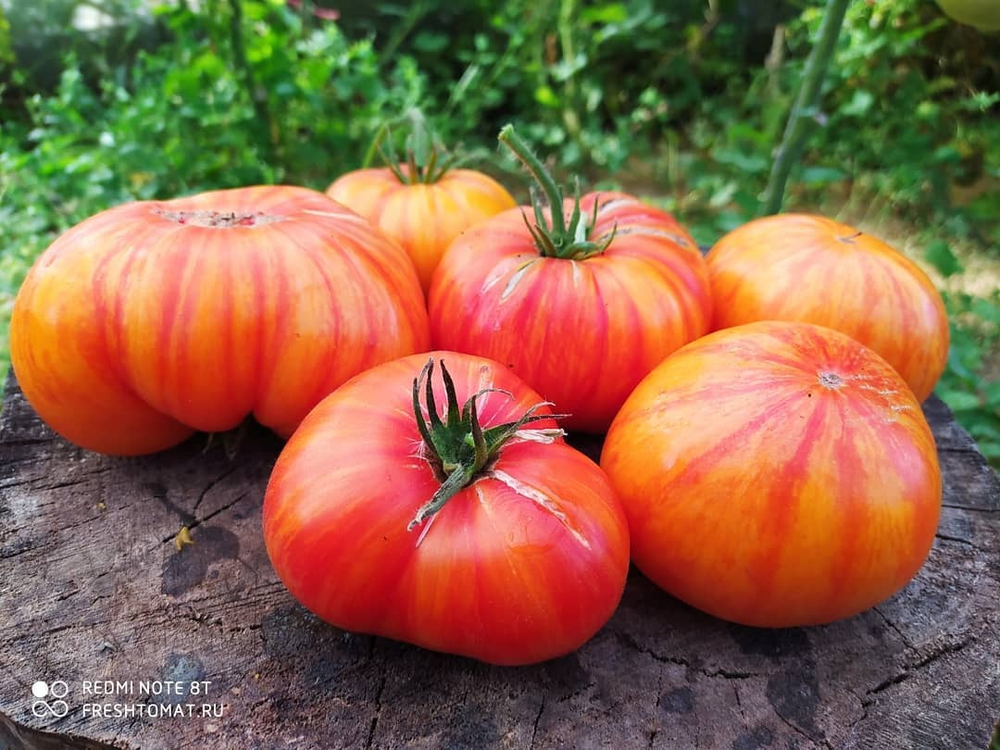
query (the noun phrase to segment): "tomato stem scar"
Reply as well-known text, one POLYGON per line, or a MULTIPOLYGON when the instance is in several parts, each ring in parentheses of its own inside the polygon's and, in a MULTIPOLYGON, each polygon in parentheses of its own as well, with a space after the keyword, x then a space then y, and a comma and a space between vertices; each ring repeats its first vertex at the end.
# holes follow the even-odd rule
POLYGON ((837 390, 843 387, 845 381, 840 375, 830 372, 821 372, 818 379, 821 385, 831 390, 837 390))
POLYGON ((165 219, 179 224, 211 228, 254 227, 264 225, 283 220, 282 216, 264 214, 260 212, 248 211, 184 210, 167 210, 157 207, 152 209, 153 213, 165 219))

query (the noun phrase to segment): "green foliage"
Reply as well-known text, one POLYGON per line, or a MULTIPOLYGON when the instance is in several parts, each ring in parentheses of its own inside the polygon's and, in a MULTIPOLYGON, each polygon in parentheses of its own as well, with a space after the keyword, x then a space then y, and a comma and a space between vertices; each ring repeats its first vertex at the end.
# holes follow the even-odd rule
MULTIPOLYGON (((359 165, 382 123, 418 106, 444 140, 487 155, 486 167, 518 173, 513 161, 496 155, 496 132, 508 121, 537 145, 558 173, 581 172, 599 187, 626 188, 676 212, 703 245, 758 214, 762 191, 821 16, 822 3, 787 0, 683 0, 666 4, 649 0, 468 0, 462 3, 283 0, 171 0, 151 13, 141 0, 97 0, 104 25, 86 32, 71 30, 81 0, 3 4, 0 26, 0 368, 6 361, 6 325, 13 296, 30 264, 59 231, 98 211, 129 199, 162 198, 208 189, 263 182, 291 182, 322 188, 341 172, 359 165), (328 1, 341 15, 336 23, 317 10, 328 1)), ((992 37, 948 21, 933 4, 916 0, 881 0, 877 3, 851 3, 801 162, 793 171, 785 207, 908 225, 928 261, 946 277, 958 274, 978 255, 1000 260, 1000 117, 1000 62, 989 54, 992 37)), ((997 298, 955 291, 949 281, 947 301, 953 324, 951 360, 939 390, 997 462, 997 298)))
MULTIPOLYGON (((975 296, 968 293, 947 291, 943 294, 949 317, 951 342, 947 366, 936 391, 947 403, 957 418, 976 440, 983 454, 996 466, 1000 466, 1000 288, 995 288, 990 296, 975 296)), ((946 279, 962 271, 961 262, 945 243, 938 241, 928 246, 927 257, 946 279)))
POLYGON ((0 6, 0 66, 14 62, 14 56, 10 33, 10 25, 2 6, 0 6))
POLYGON ((1000 380, 996 355, 1000 348, 1000 291, 988 299, 960 293, 945 295, 951 321, 951 349, 947 369, 937 389, 938 394, 946 401, 958 420, 974 437, 983 453, 995 466, 1000 466, 1000 380))

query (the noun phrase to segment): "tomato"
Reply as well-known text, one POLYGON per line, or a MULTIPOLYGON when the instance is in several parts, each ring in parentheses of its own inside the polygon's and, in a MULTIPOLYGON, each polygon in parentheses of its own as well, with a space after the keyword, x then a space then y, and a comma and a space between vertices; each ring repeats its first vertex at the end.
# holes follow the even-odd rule
POLYGON ((64 437, 88 449, 113 454, 143 454, 182 442, 193 430, 222 431, 233 428, 249 415, 286 437, 318 401, 351 376, 375 364, 428 348, 428 330, 423 298, 415 272, 402 251, 362 219, 318 192, 296 187, 257 187, 215 192, 171 201, 130 203, 96 215, 64 233, 34 264, 15 301, 11 326, 11 359, 23 392, 42 418, 64 437))
POLYGON ((624 503, 631 533, 633 561, 651 580, 681 600, 721 618, 748 625, 778 627, 819 624, 851 616, 882 601, 904 586, 925 560, 935 535, 941 500, 941 482, 934 440, 917 401, 898 375, 879 355, 834 330, 802 323, 762 322, 716 332, 681 349, 656 368, 632 394, 608 433, 600 461, 624 503))
POLYGON ((975 27, 982 31, 995 31, 1000 30, 1000 0, 937 0, 938 4, 947 15, 955 20, 975 27))
POLYGON ((443 258, 432 281, 428 302, 434 346, 486 356, 506 364, 567 416, 564 425, 581 431, 604 432, 632 388, 671 351, 709 331, 711 300, 706 268, 695 242, 670 215, 623 193, 588 193, 577 202, 566 200, 524 144, 507 141, 530 165, 549 197, 549 204, 562 207, 556 214, 538 205, 530 221, 525 208, 514 208, 482 223, 457 239, 443 258))
POLYGON ((437 351, 429 356, 451 375, 436 383, 427 355, 416 355, 378 366, 348 382, 320 403, 289 440, 277 461, 267 489, 263 513, 264 538, 273 566, 294 597, 324 620, 347 630, 378 635, 497 664, 527 664, 562 655, 580 646, 608 620, 622 595, 628 566, 628 533, 624 514, 602 471, 582 454, 567 446, 542 399, 500 363, 465 355, 437 351), (444 422, 437 418, 437 404, 447 404, 444 422))
POLYGON ((759 219, 737 228, 720 239, 707 256, 714 306, 714 330, 760 320, 801 321, 835 328, 878 352, 900 373, 921 402, 931 393, 947 363, 949 332, 944 302, 928 277, 912 262, 878 239, 830 219, 814 215, 784 214, 759 219))
POLYGON ((326 194, 375 223, 386 235, 400 243, 415 264, 424 290, 428 289, 432 273, 449 245, 464 231, 483 220, 515 205, 515 201, 505 188, 492 178, 478 171, 457 168, 435 171, 411 170, 404 163, 397 168, 368 168, 347 173, 331 183, 326 194))

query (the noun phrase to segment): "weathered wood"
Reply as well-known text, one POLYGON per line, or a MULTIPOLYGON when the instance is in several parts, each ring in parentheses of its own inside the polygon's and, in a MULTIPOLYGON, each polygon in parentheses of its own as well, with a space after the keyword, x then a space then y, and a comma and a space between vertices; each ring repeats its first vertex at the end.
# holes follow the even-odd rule
POLYGON ((262 494, 280 442, 260 429, 252 432, 233 462, 216 447, 203 456, 204 438, 150 458, 118 459, 87 453, 60 440, 41 424, 10 379, 0 422, 0 747, 65 748, 265 748, 410 747, 739 748, 984 748, 1000 712, 1000 484, 942 402, 932 398, 925 409, 939 443, 946 492, 940 530, 928 562, 904 592, 867 613, 824 627, 770 631, 728 625, 684 606, 633 572, 619 611, 597 637, 570 656, 530 668, 500 669, 326 626, 294 602, 277 581, 266 556, 259 529, 262 494), (97 718, 83 716, 82 704, 143 701, 139 696, 85 696, 83 680, 210 680, 208 704, 226 704, 222 718, 97 718), (31 686, 36 680, 67 682, 69 714, 33 716, 31 686), (195 543, 178 552, 172 540, 182 525, 189 526, 195 543))

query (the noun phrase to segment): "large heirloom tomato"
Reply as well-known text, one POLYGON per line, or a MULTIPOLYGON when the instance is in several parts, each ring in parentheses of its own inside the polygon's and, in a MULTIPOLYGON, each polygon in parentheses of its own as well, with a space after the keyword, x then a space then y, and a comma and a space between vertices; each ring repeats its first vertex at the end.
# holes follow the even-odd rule
POLYGON ((122 455, 152 452, 177 444, 195 430, 222 431, 233 428, 249 415, 286 437, 319 400, 349 378, 372 365, 428 348, 427 319, 416 274, 404 253, 366 221, 318 192, 296 187, 257 187, 209 193, 171 201, 130 203, 96 215, 63 234, 34 264, 15 301, 11 326, 11 360, 23 392, 42 418, 64 437, 90 450, 122 455))
POLYGON ((632 394, 608 432, 601 461, 629 516, 633 562, 654 582, 682 600, 715 616, 747 625, 777 627, 819 624, 856 614, 894 594, 914 575, 928 554, 935 533, 941 501, 941 483, 934 441, 917 401, 896 372, 875 353, 832 329, 800 323, 761 322, 714 333, 679 350, 651 373, 632 394))
POLYGON ((414 163, 382 168, 368 168, 347 173, 333 182, 326 191, 329 196, 369 219, 388 236, 401 244, 415 264, 424 291, 429 287, 431 276, 441 257, 455 238, 465 230, 481 221, 515 205, 514 199, 501 184, 481 172, 447 166, 420 168, 414 163))
POLYGON ((564 443, 546 404, 518 378, 497 362, 460 354, 437 352, 383 364, 353 379, 321 402, 288 441, 276 464, 264 500, 263 521, 266 546, 277 573, 295 597, 324 620, 348 630, 379 635, 498 664, 526 664, 562 655, 580 646, 606 622, 622 597, 628 565, 628 533, 624 515, 603 473, 593 462, 564 443), (433 359, 439 360, 444 383, 434 382, 433 359), (445 416, 439 418, 437 404, 446 404, 445 416))
POLYGON ((799 321, 836 328, 876 351, 897 370, 921 402, 931 393, 947 362, 949 333, 944 302, 928 277, 911 261, 881 241, 838 222, 819 216, 799 214, 782 214, 755 220, 728 233, 710 250, 707 259, 713 297, 713 330, 761 320, 799 321))
POLYGON ((501 135, 543 185, 553 212, 536 204, 530 220, 522 207, 505 212, 468 231, 454 242, 435 273, 428 300, 434 346, 486 356, 509 366, 566 415, 566 426, 588 432, 604 432, 622 403, 641 378, 671 352, 709 330, 711 300, 705 265, 694 241, 671 216, 622 193, 589 193, 577 201, 565 200, 540 163, 508 128, 501 135))

